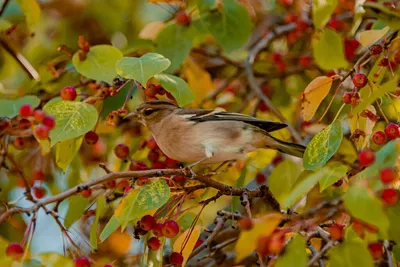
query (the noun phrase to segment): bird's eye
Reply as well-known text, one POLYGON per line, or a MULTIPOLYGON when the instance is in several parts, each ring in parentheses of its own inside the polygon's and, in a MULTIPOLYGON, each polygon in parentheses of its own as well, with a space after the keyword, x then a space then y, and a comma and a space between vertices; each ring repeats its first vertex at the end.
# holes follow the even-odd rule
POLYGON ((155 113, 155 110, 153 109, 147 109, 145 110, 144 111, 144 115, 147 116, 151 115, 154 111, 155 113))

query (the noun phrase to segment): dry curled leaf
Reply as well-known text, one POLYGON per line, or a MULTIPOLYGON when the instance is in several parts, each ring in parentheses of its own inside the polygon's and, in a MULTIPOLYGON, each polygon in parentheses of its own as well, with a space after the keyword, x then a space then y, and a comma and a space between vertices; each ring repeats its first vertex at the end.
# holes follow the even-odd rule
POLYGON ((304 91, 301 96, 301 112, 302 116, 305 121, 309 121, 312 119, 321 103, 328 94, 332 85, 333 77, 321 76, 311 81, 308 85, 304 91))

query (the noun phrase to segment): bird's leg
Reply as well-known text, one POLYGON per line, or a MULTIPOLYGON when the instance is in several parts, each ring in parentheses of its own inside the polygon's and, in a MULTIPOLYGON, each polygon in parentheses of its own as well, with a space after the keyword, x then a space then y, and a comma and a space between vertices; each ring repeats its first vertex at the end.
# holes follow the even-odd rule
POLYGON ((191 176, 192 178, 196 176, 196 174, 193 170, 192 168, 197 165, 206 160, 214 156, 214 152, 212 152, 209 146, 206 146, 205 149, 205 154, 206 156, 202 159, 189 165, 184 168, 191 173, 191 176))

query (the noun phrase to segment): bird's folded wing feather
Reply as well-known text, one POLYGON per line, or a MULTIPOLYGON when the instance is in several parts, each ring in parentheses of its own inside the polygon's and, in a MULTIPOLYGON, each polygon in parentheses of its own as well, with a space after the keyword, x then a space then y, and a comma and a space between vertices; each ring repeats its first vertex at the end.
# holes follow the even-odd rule
POLYGON ((184 116, 187 120, 196 122, 217 121, 230 121, 228 120, 237 121, 241 121, 257 127, 266 131, 266 132, 270 132, 278 130, 287 127, 287 125, 283 123, 264 120, 258 119, 251 116, 246 115, 238 113, 223 112, 219 111, 211 110, 198 110, 182 109, 176 114, 184 116))

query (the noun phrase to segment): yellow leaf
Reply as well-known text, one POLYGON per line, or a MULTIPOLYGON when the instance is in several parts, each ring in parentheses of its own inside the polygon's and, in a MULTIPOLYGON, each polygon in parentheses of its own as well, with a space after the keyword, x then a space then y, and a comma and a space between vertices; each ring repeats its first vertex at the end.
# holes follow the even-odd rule
POLYGON ((270 235, 280 222, 282 218, 282 215, 278 213, 272 213, 264 216, 260 218, 254 220, 254 224, 252 229, 248 231, 243 231, 241 232, 235 248, 236 254, 236 258, 237 262, 239 262, 255 250, 257 245, 258 238, 263 235, 270 235))
MULTIPOLYGON (((358 150, 360 150, 368 146, 373 129, 376 123, 376 121, 371 120, 368 118, 360 116, 353 116, 350 121, 350 130, 352 135, 357 129, 363 131, 365 135, 366 136, 360 136, 358 140, 353 143, 355 143, 358 150)), ((376 115, 376 109, 371 105, 365 109, 376 115)))
POLYGON ((195 96, 196 102, 198 103, 203 100, 214 87, 214 85, 212 81, 211 76, 208 72, 202 69, 192 58, 188 57, 185 65, 183 70, 185 75, 187 79, 188 84, 192 91, 195 96))
POLYGON ((359 36, 360 43, 365 47, 366 46, 368 46, 374 43, 380 39, 388 32, 390 28, 388 26, 380 30, 369 30, 361 32, 359 36))
POLYGON ((139 37, 143 39, 147 39, 154 40, 160 31, 164 26, 164 22, 160 21, 156 21, 146 24, 144 27, 140 32, 139 35, 139 37))
POLYGON ((185 243, 185 239, 186 241, 187 236, 191 230, 191 228, 190 228, 180 235, 176 240, 173 246, 173 250, 176 252, 181 252, 184 259, 182 266, 185 266, 186 263, 195 246, 196 243, 199 238, 201 231, 201 227, 199 226, 195 226, 192 231, 189 238, 186 243, 186 246, 185 243), (185 246, 182 250, 182 248, 185 245, 185 246))
POLYGON ((304 91, 301 96, 301 113, 305 121, 308 121, 312 119, 319 106, 324 99, 328 94, 330 90, 333 81, 333 77, 320 76, 311 81, 308 85, 304 91))

